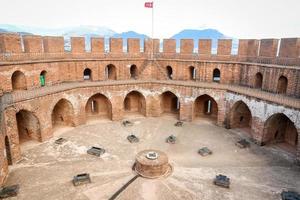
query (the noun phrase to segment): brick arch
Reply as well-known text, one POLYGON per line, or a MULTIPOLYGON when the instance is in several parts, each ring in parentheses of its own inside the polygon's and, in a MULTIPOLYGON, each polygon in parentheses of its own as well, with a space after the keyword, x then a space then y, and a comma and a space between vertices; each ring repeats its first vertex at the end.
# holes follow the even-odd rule
POLYGON ((47 71, 46 70, 42 70, 40 73, 40 77, 39 81, 40 79, 40 84, 42 87, 46 85, 47 83, 47 71))
POLYGON ((196 67, 191 65, 191 67, 190 65, 187 69, 188 75, 187 73, 188 80, 195 80, 196 78, 196 67))
POLYGON ((137 79, 138 78, 138 74, 139 74, 137 65, 133 64, 130 66, 129 72, 130 70, 130 78, 133 79, 137 79))
POLYGON ((296 151, 298 146, 299 146, 298 137, 298 132, 296 127, 292 120, 284 114, 282 113, 276 113, 272 115, 265 121, 264 125, 262 143, 265 144, 282 144, 279 146, 289 150, 293 150, 296 151))
POLYGON ((41 132, 40 122, 37 116, 32 112, 27 110, 22 109, 17 112, 16 113, 17 131, 18 129, 19 143, 21 144, 29 140, 31 140, 42 141, 41 132))
POLYGON ((288 78, 286 76, 282 75, 278 78, 277 87, 276 91, 279 93, 284 94, 287 92, 288 82, 288 78))
POLYGON ((73 126, 75 125, 74 120, 74 108, 71 102, 64 98, 62 98, 56 103, 52 110, 51 116, 52 126, 52 127, 61 126, 73 126))
POLYGON ((112 80, 117 80, 117 70, 116 66, 112 64, 108 64, 105 68, 105 79, 112 80))
POLYGON ((241 100, 235 102, 232 107, 231 106, 229 120, 230 128, 240 128, 247 129, 247 132, 250 132, 252 123, 252 114, 247 104, 241 100))
POLYGON ((174 71, 172 67, 173 66, 168 65, 167 67, 166 65, 165 71, 166 69, 166 74, 168 79, 173 79, 174 75, 174 71))
POLYGON ((104 94, 100 93, 96 93, 89 97, 85 104, 85 112, 88 119, 97 118, 107 118, 112 119, 112 105, 110 100, 104 94))
POLYGON ((126 115, 127 114, 138 113, 143 115, 146 116, 146 99, 144 95, 140 92, 136 90, 133 90, 126 94, 126 95, 123 101, 123 107, 126 115))
POLYGON ((218 104, 214 98, 209 95, 205 94, 204 94, 197 97, 194 102, 194 107, 193 112, 194 118, 203 118, 210 119, 214 121, 217 121, 218 113, 218 104))
POLYGON ((92 71, 90 68, 85 68, 83 71, 83 80, 93 80, 92 71))
POLYGON ((263 76, 261 72, 257 72, 255 75, 254 84, 254 88, 256 88, 261 89, 263 84, 263 76))
POLYGON ((27 88, 27 82, 26 77, 24 73, 18 70, 14 72, 13 73, 11 77, 11 82, 13 91, 14 90, 26 90, 27 88))
POLYGON ((217 83, 221 82, 221 70, 218 68, 214 68, 212 75, 212 80, 213 82, 217 82, 217 83))
POLYGON ((161 92, 160 99, 160 105, 162 114, 172 114, 176 116, 178 119, 180 112, 180 101, 177 95, 170 91, 166 91, 162 93, 161 92))

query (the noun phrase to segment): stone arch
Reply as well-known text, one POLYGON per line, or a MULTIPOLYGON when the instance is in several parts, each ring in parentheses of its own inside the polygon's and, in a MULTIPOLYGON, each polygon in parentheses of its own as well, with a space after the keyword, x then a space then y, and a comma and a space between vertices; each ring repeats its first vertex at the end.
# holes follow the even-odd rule
POLYGON ((194 66, 190 66, 188 69, 188 79, 191 80, 195 80, 196 78, 196 68, 194 66))
POLYGON ((16 117, 18 133, 19 137, 19 143, 21 144, 29 140, 32 140, 41 141, 41 135, 40 124, 39 120, 32 112, 25 110, 20 110, 20 111, 16 113, 16 117))
POLYGON ((218 105, 214 98, 206 94, 199 96, 195 99, 194 106, 194 117, 197 118, 206 118, 215 121, 217 121, 218 111, 218 105))
POLYGON ((83 79, 86 80, 92 80, 92 70, 89 68, 85 68, 83 72, 83 79))
POLYGON ((258 72, 257 74, 256 72, 255 78, 254 87, 257 88, 261 89, 262 87, 263 80, 263 76, 262 73, 258 72))
POLYGON ((287 90, 288 83, 288 79, 284 76, 280 76, 278 80, 277 87, 277 92, 281 94, 285 94, 287 90))
POLYGON ((173 79, 173 70, 171 66, 167 66, 166 68, 166 72, 168 79, 173 79))
POLYGON ((246 103, 240 100, 240 101, 235 102, 230 111, 229 121, 230 123, 230 128, 240 128, 247 129, 247 131, 249 131, 251 130, 252 120, 252 115, 250 110, 246 103))
POLYGON ((23 72, 19 71, 15 71, 12 75, 11 77, 12 89, 15 90, 26 90, 27 88, 26 78, 23 72))
POLYGON ((146 100, 143 94, 137 91, 132 91, 128 93, 124 99, 123 103, 124 107, 125 114, 141 114, 145 116, 146 116, 146 100))
POLYGON ((8 136, 5 136, 5 154, 7 159, 8 165, 12 165, 12 161, 11 148, 8 136))
POLYGON ((285 149, 296 151, 298 143, 298 134, 297 129, 294 124, 285 114, 281 113, 277 113, 272 115, 266 120, 266 121, 264 125, 262 143, 265 144, 278 144, 285 149))
POLYGON ((137 79, 138 77, 138 71, 137 66, 133 64, 133 65, 130 66, 130 78, 133 79, 137 79))
POLYGON ((179 117, 180 109, 180 103, 179 99, 173 92, 167 91, 165 92, 163 92, 160 96, 161 102, 160 104, 162 113, 165 114, 172 114, 177 116, 178 117, 179 117))
POLYGON ((74 126, 74 109, 72 104, 68 100, 64 99, 60 99, 55 105, 52 111, 51 117, 52 121, 52 127, 63 126, 74 126))
POLYGON ((103 118, 107 118, 112 119, 112 105, 110 101, 105 95, 98 93, 90 97, 87 102, 85 108, 86 115, 88 119, 103 118))
POLYGON ((106 79, 111 80, 117 80, 117 76, 116 67, 112 64, 110 64, 106 66, 105 71, 105 75, 106 79))
POLYGON ((40 73, 40 84, 42 87, 46 85, 47 72, 48 71, 44 70, 40 73))
POLYGON ((213 80, 212 78, 213 82, 215 82, 219 83, 221 80, 221 73, 219 69, 217 68, 216 67, 213 71, 213 80))

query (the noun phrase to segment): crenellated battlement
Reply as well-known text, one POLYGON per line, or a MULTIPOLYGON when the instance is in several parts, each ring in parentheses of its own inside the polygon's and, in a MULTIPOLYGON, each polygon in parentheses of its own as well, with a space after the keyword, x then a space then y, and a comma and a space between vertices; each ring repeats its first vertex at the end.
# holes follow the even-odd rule
POLYGON ((140 39, 136 38, 131 38, 127 39, 127 45, 124 47, 124 39, 120 38, 111 38, 107 41, 103 38, 91 38, 90 45, 92 50, 86 51, 86 42, 84 37, 71 37, 71 51, 65 51, 65 41, 64 37, 54 36, 43 36, 31 35, 21 36, 18 34, 0 34, 0 61, 13 61, 35 59, 33 55, 37 55, 37 59, 45 58, 51 58, 50 54, 61 55, 57 58, 71 58, 69 54, 80 55, 84 57, 95 56, 101 58, 101 54, 111 55, 116 54, 121 57, 133 55, 136 57, 143 57, 148 56, 153 53, 157 58, 173 58, 217 60, 266 63, 267 64, 292 65, 300 66, 300 38, 264 39, 259 40, 253 39, 239 39, 238 49, 234 49, 238 53, 233 55, 233 43, 232 39, 222 39, 218 40, 216 53, 212 53, 212 40, 208 39, 199 39, 197 50, 194 39, 181 39, 178 47, 175 39, 164 39, 162 42, 158 39, 146 39, 142 48, 140 39), (22 54, 28 54, 27 59, 26 56, 19 56, 22 54))

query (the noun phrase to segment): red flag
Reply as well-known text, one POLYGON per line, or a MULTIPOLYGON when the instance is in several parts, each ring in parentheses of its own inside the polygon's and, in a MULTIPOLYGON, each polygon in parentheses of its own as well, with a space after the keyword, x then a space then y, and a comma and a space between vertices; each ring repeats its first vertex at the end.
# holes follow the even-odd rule
POLYGON ((153 8, 153 2, 145 2, 144 6, 147 8, 153 8))

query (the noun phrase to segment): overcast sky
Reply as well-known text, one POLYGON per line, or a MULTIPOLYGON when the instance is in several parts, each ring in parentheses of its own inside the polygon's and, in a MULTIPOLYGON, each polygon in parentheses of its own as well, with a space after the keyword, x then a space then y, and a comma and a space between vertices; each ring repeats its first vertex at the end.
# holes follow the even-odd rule
MULTIPOLYGON (((183 29, 191 29, 214 28, 229 36, 240 38, 293 37, 300 37, 300 0, 156 0, 154 11, 154 23, 155 27, 154 34, 155 37, 164 38, 170 37, 174 34, 183 29)), ((144 8, 144 2, 148 0, 38 0, 0 0, 1 5, 0 14, 0 23, 55 28, 59 27, 84 25, 105 26, 110 28, 118 32, 122 32, 132 30, 151 36, 151 9, 144 8)))

